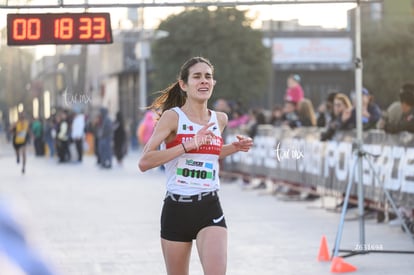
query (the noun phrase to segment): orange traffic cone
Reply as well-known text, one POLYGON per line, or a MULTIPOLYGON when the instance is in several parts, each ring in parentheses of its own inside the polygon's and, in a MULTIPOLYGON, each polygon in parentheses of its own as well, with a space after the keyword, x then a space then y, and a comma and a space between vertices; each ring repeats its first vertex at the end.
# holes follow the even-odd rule
POLYGON ((318 261, 330 261, 329 251, 328 248, 327 241, 325 236, 322 236, 321 242, 318 255, 318 261))
POLYGON ((332 260, 331 268, 331 272, 335 273, 339 273, 352 272, 357 270, 358 269, 354 266, 346 262, 340 257, 334 257, 332 260))

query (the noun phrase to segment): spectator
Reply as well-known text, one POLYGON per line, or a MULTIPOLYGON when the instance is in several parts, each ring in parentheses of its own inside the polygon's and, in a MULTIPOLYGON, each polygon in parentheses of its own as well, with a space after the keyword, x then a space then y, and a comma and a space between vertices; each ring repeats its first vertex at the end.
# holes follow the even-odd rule
POLYGON ((405 83, 402 87, 399 95, 400 99, 400 103, 402 112, 402 115, 398 123, 392 124, 387 121, 385 123, 384 130, 389 133, 398 133, 403 131, 407 131, 414 134, 414 83, 405 83))
POLYGON ((57 142, 57 150, 59 158, 59 163, 63 163, 69 161, 71 157, 69 149, 69 136, 70 138, 69 129, 69 124, 67 120, 67 113, 64 111, 62 111, 59 116, 57 135, 56 144, 57 142))
POLYGON ((382 116, 380 120, 377 124, 377 128, 382 129, 384 129, 385 125, 385 121, 386 122, 391 125, 393 125, 398 124, 402 115, 401 105, 399 100, 395 101, 389 105, 387 109, 382 113, 382 116))
POLYGON ((76 148, 78 157, 78 162, 82 162, 83 154, 83 147, 85 131, 85 117, 83 113, 80 111, 78 109, 72 123, 71 134, 72 139, 75 143, 76 148))
POLYGON ((100 113, 98 113, 90 123, 90 129, 94 137, 94 142, 93 147, 94 145, 94 153, 96 157, 97 162, 95 162, 99 165, 101 165, 101 160, 99 150, 99 129, 101 128, 102 122, 102 118, 100 113))
POLYGON ((330 140, 334 135, 337 130, 345 130, 350 129, 350 125, 349 121, 351 116, 352 109, 352 105, 350 100, 349 100, 348 96, 342 93, 337 93, 334 100, 334 105, 333 107, 335 119, 329 122, 327 130, 321 133, 321 140, 323 141, 330 140))
POLYGON ((151 110, 147 110, 145 113, 143 118, 139 124, 137 130, 137 138, 141 146, 145 146, 152 134, 154 130, 156 122, 156 114, 155 112, 151 110))
POLYGON ((272 111, 270 120, 270 124, 276 127, 280 126, 282 125, 284 120, 283 115, 283 107, 280 105, 275 105, 272 111))
MULTIPOLYGON (((362 88, 362 120, 363 130, 367 130, 376 128, 376 126, 381 117, 382 113, 381 109, 380 108, 377 104, 373 102, 373 97, 366 88, 362 88)), ((356 111, 355 107, 354 107, 351 114, 350 121, 350 127, 355 129, 356 125, 356 111)))
POLYGON ((296 103, 292 101, 286 101, 284 107, 283 111, 284 113, 284 125, 288 125, 289 127, 293 129, 301 126, 301 122, 300 122, 298 114, 296 110, 297 108, 297 103, 296 103))
POLYGON ((102 122, 98 130, 99 148, 99 155, 101 167, 108 169, 112 167, 112 151, 113 129, 113 123, 108 114, 108 108, 101 108, 100 111, 102 122))
POLYGON ((304 92, 302 87, 300 83, 301 81, 301 77, 297 74, 292 74, 288 76, 287 81, 287 88, 285 96, 285 100, 291 102, 296 103, 296 104, 304 98, 304 92))
POLYGON ((249 126, 247 130, 247 135, 253 139, 257 134, 259 124, 260 125, 266 124, 266 120, 265 116, 263 112, 259 110, 252 110, 251 113, 251 117, 249 121, 249 126))
POLYGON ((312 102, 308 99, 307 98, 303 98, 298 104, 297 112, 299 117, 300 125, 306 127, 312 127, 316 126, 316 116, 312 102))
POLYGON ((228 128, 237 128, 248 123, 249 119, 249 115, 247 114, 243 114, 242 112, 237 109, 232 111, 232 119, 228 121, 228 128))
POLYGON ((328 95, 325 101, 318 107, 317 120, 317 126, 320 127, 326 127, 331 120, 335 119, 335 118, 333 110, 333 106, 335 97, 337 93, 336 91, 331 91, 328 95))
POLYGON ((401 105, 399 101, 396 101, 389 105, 389 106, 386 110, 383 115, 385 116, 390 124, 394 124, 398 123, 402 115, 403 115, 401 105))
POLYGON ((55 149, 55 145, 56 131, 54 123, 52 118, 48 118, 46 121, 44 129, 44 140, 46 144, 48 147, 49 156, 52 158, 54 157, 55 149))
POLYGON ((43 128, 41 120, 37 118, 35 119, 34 119, 31 125, 31 132, 33 136, 34 140, 34 144, 35 154, 36 156, 40 156, 44 155, 44 151, 43 134, 43 128))
POLYGON ((123 118, 122 114, 119 110, 116 115, 116 119, 114 125, 114 141, 113 139, 114 146, 114 150, 115 156, 119 165, 122 165, 122 161, 126 153, 127 149, 127 143, 126 132, 123 118))
POLYGON ((214 110, 226 113, 229 118, 230 121, 231 119, 231 115, 232 111, 230 106, 226 99, 219 98, 221 99, 217 99, 214 104, 214 110))

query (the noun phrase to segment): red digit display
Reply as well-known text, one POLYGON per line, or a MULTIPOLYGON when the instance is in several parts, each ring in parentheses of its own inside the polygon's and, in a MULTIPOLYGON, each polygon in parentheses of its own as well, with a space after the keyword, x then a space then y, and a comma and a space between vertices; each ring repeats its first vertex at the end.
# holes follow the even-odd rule
POLYGON ((41 35, 40 30, 40 20, 37 18, 31 18, 27 20, 23 19, 17 19, 13 21, 12 29, 14 34, 14 39, 19 41, 30 40, 34 41, 39 39, 41 35))
POLYGON ((7 45, 27 45, 50 44, 103 44, 112 43, 112 33, 109 13, 60 13, 58 14, 49 13, 45 14, 7 14, 7 45))
POLYGON ((80 36, 78 36, 82 39, 87 39, 91 38, 92 30, 92 22, 91 18, 83 17, 81 18, 80 19, 81 25, 79 28, 81 32, 80 36))
POLYGON ((72 18, 63 17, 59 19, 55 19, 55 34, 54 38, 56 39, 67 40, 65 41, 70 40, 74 38, 73 31, 73 29, 74 23, 72 18))
POLYGON ((32 18, 27 21, 28 27, 27 35, 28 39, 32 40, 36 40, 40 38, 41 33, 40 32, 40 24, 41 26, 40 20, 36 18, 32 18))
POLYGON ((18 41, 27 39, 27 20, 23 19, 17 19, 13 21, 12 28, 13 34, 13 38, 18 41))
POLYGON ((103 38, 105 34, 104 31, 104 26, 105 22, 104 18, 102 18, 96 17, 98 18, 93 18, 94 26, 93 25, 93 30, 94 32, 93 37, 97 39, 103 38))

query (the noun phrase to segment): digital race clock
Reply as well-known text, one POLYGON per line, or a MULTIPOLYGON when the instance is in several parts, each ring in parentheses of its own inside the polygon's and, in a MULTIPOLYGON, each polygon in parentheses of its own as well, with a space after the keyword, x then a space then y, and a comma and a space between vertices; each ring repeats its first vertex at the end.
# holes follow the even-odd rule
POLYGON ((43 14, 7 14, 7 45, 24 45, 53 44, 103 44, 112 43, 112 33, 109 13, 47 13, 43 14))

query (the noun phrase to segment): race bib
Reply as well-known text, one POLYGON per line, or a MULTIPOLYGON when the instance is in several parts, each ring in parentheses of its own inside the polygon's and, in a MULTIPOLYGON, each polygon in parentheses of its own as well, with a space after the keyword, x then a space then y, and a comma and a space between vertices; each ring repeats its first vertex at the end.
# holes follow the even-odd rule
POLYGON ((216 163, 207 161, 200 161, 194 160, 190 158, 179 158, 178 160, 176 172, 176 183, 180 185, 184 185, 195 186, 203 188, 210 188, 214 186, 216 179, 218 168, 216 163))
POLYGON ((21 131, 16 134, 15 141, 16 144, 22 144, 24 143, 26 139, 26 136, 27 132, 23 130, 21 131))

